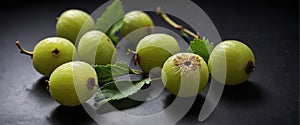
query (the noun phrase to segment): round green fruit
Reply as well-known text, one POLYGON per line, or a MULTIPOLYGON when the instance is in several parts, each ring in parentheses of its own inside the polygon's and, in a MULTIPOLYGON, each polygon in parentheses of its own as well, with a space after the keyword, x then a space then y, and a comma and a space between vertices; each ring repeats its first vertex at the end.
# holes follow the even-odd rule
POLYGON ((254 55, 252 51, 248 46, 241 42, 236 40, 227 40, 218 44, 213 50, 210 56, 209 63, 208 61, 209 68, 213 78, 219 82, 228 85, 234 85, 242 83, 248 80, 251 76, 254 70, 255 66, 255 59, 254 55))
POLYGON ((152 35, 148 35, 141 39, 136 48, 135 62, 139 65, 139 66, 145 73, 149 73, 152 68, 158 67, 162 67, 165 61, 171 56, 179 52, 180 49, 176 39, 169 35, 165 34, 150 34, 152 35))
POLYGON ((168 58, 166 62, 164 64, 162 70, 162 80, 165 87, 169 92, 173 94, 181 97, 185 97, 194 96, 201 92, 205 87, 207 84, 209 77, 209 72, 208 67, 206 63, 203 58, 195 54, 191 53, 178 53, 168 58))
POLYGON ((107 64, 115 63, 116 59, 116 50, 112 42, 108 36, 102 32, 100 31, 92 30, 94 31, 90 31, 83 35, 79 42, 78 47, 78 55, 80 60, 83 61, 84 61, 90 64, 104 65, 107 64))
POLYGON ((73 62, 69 62, 62 65, 55 69, 53 73, 51 75, 48 84, 49 82, 49 91, 52 98, 62 105, 69 106, 76 106, 86 101, 90 98, 96 93, 98 86, 97 75, 93 67, 91 66, 87 63, 79 61, 75 61, 73 62))
POLYGON ((125 36, 131 32, 138 29, 147 27, 148 30, 146 31, 151 32, 153 31, 153 22, 152 20, 145 12, 137 10, 132 10, 134 11, 131 11, 126 14, 125 15, 123 19, 124 23, 120 30, 122 35, 125 36))
POLYGON ((48 77, 55 69, 56 68, 62 64, 72 61, 74 58, 76 53, 76 49, 73 43, 68 40, 64 38, 56 37, 49 37, 40 41, 34 48, 33 52, 30 52, 22 48, 19 42, 17 41, 16 45, 18 46, 21 51, 21 53, 29 55, 32 57, 32 62, 35 69, 40 73, 48 77))
POLYGON ((83 34, 93 29, 94 29, 94 22, 90 15, 87 13, 81 10, 75 9, 70 9, 65 11, 60 15, 60 16, 57 21, 56 27, 56 31, 58 35, 67 39, 74 43, 76 42, 77 38, 79 39, 82 35, 83 34))

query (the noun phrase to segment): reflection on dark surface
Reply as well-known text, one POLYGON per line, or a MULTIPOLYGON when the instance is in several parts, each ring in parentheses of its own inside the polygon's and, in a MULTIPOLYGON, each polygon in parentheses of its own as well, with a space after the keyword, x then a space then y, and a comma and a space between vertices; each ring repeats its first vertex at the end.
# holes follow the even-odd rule
POLYGON ((180 122, 181 122, 185 123, 183 122, 191 123, 193 120, 196 124, 198 121, 199 113, 200 113, 202 106, 205 100, 205 98, 201 95, 199 93, 195 100, 192 106, 185 116, 184 116, 180 122))
MULTIPOLYGON (((198 94, 194 102, 192 107, 190 108, 193 109, 193 108, 199 106, 197 107, 201 109, 201 108, 205 100, 204 96, 203 98, 202 95, 198 94)), ((165 100, 164 101, 164 108, 166 108, 173 103, 173 101, 178 97, 172 94, 168 94, 170 95, 167 95, 165 100)), ((180 98, 179 96, 178 98, 180 98)), ((188 98, 187 96, 186 98, 188 98)), ((192 98, 191 96, 190 98, 192 98)))
MULTIPOLYGON (((202 95, 198 94, 193 103, 191 107, 184 116, 178 123, 179 124, 183 124, 198 123, 196 124, 200 123, 198 121, 199 114, 201 110, 203 104, 205 100, 205 99, 202 95)), ((165 102, 164 104, 164 108, 166 108, 173 103, 173 102, 177 97, 175 95, 170 94, 170 95, 167 96, 164 102, 165 102)), ((169 117, 173 116, 171 115, 176 115, 176 111, 172 111, 168 114, 170 115, 169 117)), ((192 97, 185 97, 186 99, 190 98, 194 98, 192 97)), ((182 109, 177 109, 180 110, 184 110, 182 109)), ((178 97, 178 98, 182 98, 180 97, 178 97)), ((186 107, 181 107, 184 108, 186 107)))
POLYGON ((32 96, 33 97, 34 97, 39 100, 42 100, 43 102, 48 101, 46 102, 52 101, 53 101, 53 100, 50 95, 47 89, 48 84, 45 81, 49 79, 48 77, 42 77, 35 83, 34 83, 31 89, 26 89, 32 96))
POLYGON ((133 108, 142 104, 143 102, 144 101, 139 101, 128 98, 124 98, 124 99, 109 101, 111 102, 105 104, 98 109, 97 110, 97 114, 102 114, 107 113, 111 111, 118 110, 123 110, 133 108))
POLYGON ((167 108, 170 104, 171 106, 172 102, 176 99, 176 96, 172 94, 168 93, 168 94, 164 100, 164 108, 167 108))
MULTIPOLYGON (((193 103, 193 104, 191 108, 188 112, 187 115, 192 113, 194 112, 198 112, 198 114, 195 114, 198 116, 202 106, 205 100, 204 96, 203 98, 200 94, 198 94, 194 102, 193 103)), ((171 105, 174 100, 175 100, 177 96, 171 94, 167 96, 165 100, 165 108, 166 108, 170 105, 171 105)))
POLYGON ((235 103, 241 104, 242 103, 249 103, 254 102, 260 99, 261 99, 262 94, 262 90, 254 83, 250 81, 247 81, 238 85, 234 85, 230 86, 226 85, 223 92, 222 97, 224 101, 231 101, 235 103))
POLYGON ((54 110, 51 114, 49 118, 47 118, 48 122, 54 125, 77 125, 90 124, 94 123, 97 124, 95 122, 89 115, 82 106, 82 105, 77 106, 73 107, 69 107, 61 105, 54 109, 54 110))

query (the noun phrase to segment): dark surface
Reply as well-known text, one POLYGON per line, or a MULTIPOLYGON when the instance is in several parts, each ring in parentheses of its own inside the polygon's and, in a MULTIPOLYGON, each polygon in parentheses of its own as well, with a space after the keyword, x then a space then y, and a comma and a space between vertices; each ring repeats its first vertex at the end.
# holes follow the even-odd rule
MULTIPOLYGON (((178 124, 233 125, 252 125, 257 124, 280 125, 284 124, 289 125, 295 125, 299 124, 299 28, 299 5, 298 1, 281 1, 277 2, 269 1, 259 2, 261 1, 237 2, 230 1, 224 2, 220 2, 198 1, 200 7, 204 10, 214 23, 220 34, 223 39, 237 39, 241 40, 252 48, 255 54, 257 68, 255 72, 248 82, 237 86, 226 86, 220 102, 217 107, 209 118, 203 122, 198 122, 198 115, 204 100, 202 96, 198 96, 195 103, 188 113, 178 124)), ((45 125, 49 124, 58 125, 81 124, 93 125, 97 123, 92 120, 82 107, 69 108, 61 106, 52 99, 46 90, 45 79, 33 69, 30 58, 19 54, 15 44, 15 40, 20 40, 24 48, 31 50, 38 41, 48 36, 55 36, 55 19, 61 11, 70 8, 81 8, 91 13, 104 2, 100 0, 85 1, 87 0, 39 1, 22 2, 18 0, 13 0, 8 3, 2 4, 0 8, 1 18, 0 22, 1 26, 0 49, 1 62, 0 69, 0 125, 16 125, 20 124, 37 125, 45 125)), ((146 105, 155 107, 169 103, 157 103, 153 102, 148 102, 129 110, 150 111, 152 109, 144 109, 140 107, 146 105)), ((173 96, 169 97, 165 100, 172 100, 173 96)))

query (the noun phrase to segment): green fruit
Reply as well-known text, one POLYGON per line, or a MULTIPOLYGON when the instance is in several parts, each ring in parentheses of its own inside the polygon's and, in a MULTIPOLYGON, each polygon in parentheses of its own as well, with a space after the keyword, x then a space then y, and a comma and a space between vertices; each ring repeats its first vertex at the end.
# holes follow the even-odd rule
POLYGON ((69 106, 76 106, 81 104, 81 103, 86 101, 94 95, 97 90, 98 86, 97 75, 93 67, 91 66, 87 63, 78 61, 73 61, 75 62, 69 62, 62 65, 55 69, 53 73, 51 75, 49 81, 49 90, 51 97, 55 99, 56 101, 62 105, 69 106))
POLYGON ((255 60, 254 55, 251 49, 246 45, 239 41, 233 40, 227 40, 220 43, 215 47, 210 56, 209 63, 208 61, 209 68, 213 78, 222 83, 228 85, 234 85, 239 84, 244 82, 250 78, 254 70, 255 66, 255 60))
POLYGON ((167 60, 164 64, 162 70, 162 80, 164 85, 169 92, 173 94, 181 97, 185 97, 194 96, 201 92, 205 87, 207 84, 209 78, 209 74, 208 67, 206 63, 203 58, 195 54, 191 53, 179 53, 174 55, 167 59, 167 60))
POLYGON ((180 49, 176 39, 169 35, 165 34, 150 34, 152 35, 148 35, 141 39, 137 46, 136 50, 135 61, 145 73, 149 73, 152 68, 157 67, 162 67, 165 61, 171 56, 179 52, 180 49))
POLYGON ((79 42, 78 47, 78 55, 80 60, 87 62, 91 64, 95 64, 102 65, 108 64, 115 63, 116 59, 116 50, 112 42, 108 36, 102 32, 100 31, 92 30, 94 31, 90 31, 83 35, 79 42))
POLYGON ((26 54, 31 56, 34 68, 40 73, 48 77, 55 69, 56 68, 62 64, 72 61, 74 58, 76 53, 76 49, 74 45, 68 40, 64 38, 56 37, 49 37, 42 40, 34 47, 34 51, 33 52, 29 52, 29 51, 23 49, 18 41, 17 41, 16 45, 18 46, 21 51, 21 53, 26 54))
POLYGON ((122 35, 125 36, 131 32, 140 28, 148 27, 147 28, 149 29, 148 32, 152 32, 153 30, 153 22, 152 20, 145 12, 137 10, 132 10, 134 11, 131 11, 126 14, 125 15, 123 19, 124 23, 120 30, 122 35))
POLYGON ((82 35, 83 34, 93 29, 94 29, 94 22, 90 15, 87 13, 81 10, 74 9, 71 9, 64 11, 60 16, 57 21, 56 27, 56 31, 58 35, 67 39, 75 43, 78 37, 78 40, 82 35))

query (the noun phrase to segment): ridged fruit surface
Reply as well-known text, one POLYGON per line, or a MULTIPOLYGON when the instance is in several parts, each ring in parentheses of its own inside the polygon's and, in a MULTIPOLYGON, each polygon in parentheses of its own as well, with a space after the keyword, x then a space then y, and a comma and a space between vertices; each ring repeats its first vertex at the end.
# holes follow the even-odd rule
POLYGON ((49 91, 52 98, 62 105, 69 106, 75 106, 79 105, 83 102, 84 102, 93 96, 96 92, 98 87, 97 76, 96 72, 95 72, 94 68, 87 63, 78 61, 76 61, 72 62, 66 63, 58 67, 51 75, 49 81, 49 91))
POLYGON ((63 37, 69 40, 74 43, 76 42, 77 38, 77 36, 79 40, 81 36, 85 33, 89 31, 94 29, 94 22, 91 16, 87 13, 81 10, 75 9, 71 9, 64 11, 58 18, 56 25, 56 31, 58 35, 58 36, 63 37))
POLYGON ((150 29, 147 31, 151 32, 153 29, 153 25, 154 25, 152 20, 145 12, 137 10, 132 10, 134 11, 131 11, 126 14, 125 15, 123 19, 124 23, 121 29, 121 33, 124 37, 125 36, 131 32, 140 28, 148 27, 146 28, 150 29))
POLYGON ((255 59, 254 55, 252 51, 248 46, 241 42, 236 40, 227 40, 220 43, 214 48, 212 52, 208 63, 209 67, 211 73, 213 78, 222 83, 228 85, 236 85, 242 83, 246 81, 252 76, 255 66, 255 59))
POLYGON ((162 70, 162 80, 166 89, 171 93, 178 96, 183 97, 195 96, 203 90, 207 84, 209 78, 209 74, 208 67, 206 63, 203 58, 195 54, 191 53, 179 53, 170 57, 164 64, 162 70))
POLYGON ((34 68, 40 73, 46 76, 50 76, 51 73, 59 66, 67 62, 73 61, 72 60, 75 55, 76 51, 76 49, 72 42, 64 38, 56 37, 49 37, 40 41, 35 47, 33 53, 33 57, 32 59, 34 68))
POLYGON ((165 61, 171 56, 179 52, 180 50, 179 46, 176 40, 176 39, 169 35, 165 34, 152 34, 146 36, 142 39, 140 41, 137 46, 136 50, 137 54, 136 57, 136 61, 140 67, 144 72, 149 73, 152 68, 158 67, 162 67, 165 61))
POLYGON ((90 31, 83 35, 79 42, 78 47, 78 55, 80 60, 83 61, 84 61, 90 64, 104 65, 107 64, 115 63, 116 59, 116 50, 112 42, 108 36, 102 32, 100 31, 92 30, 94 31, 90 31))

